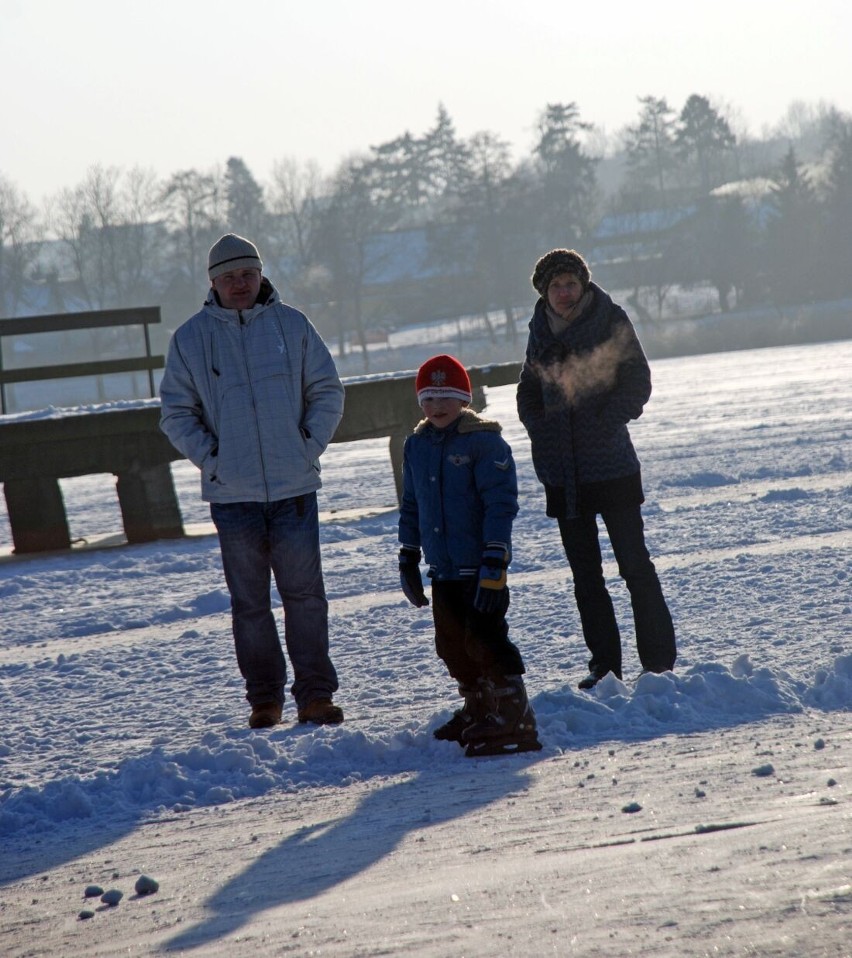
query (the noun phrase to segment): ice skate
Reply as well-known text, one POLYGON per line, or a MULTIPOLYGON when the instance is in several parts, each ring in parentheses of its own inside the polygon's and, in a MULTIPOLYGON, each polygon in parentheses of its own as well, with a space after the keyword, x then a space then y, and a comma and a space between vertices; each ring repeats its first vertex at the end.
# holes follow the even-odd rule
POLYGON ((534 712, 528 700, 522 676, 508 676, 497 684, 489 680, 480 680, 478 694, 484 716, 463 731, 462 742, 466 747, 466 756, 471 757, 516 753, 540 750, 542 746, 538 738, 534 712))
POLYGON ((455 711, 452 717, 445 723, 434 730, 432 735, 436 739, 446 741, 454 741, 463 746, 463 733, 477 721, 484 717, 481 709, 477 686, 459 684, 458 690, 460 695, 464 697, 464 705, 455 711))

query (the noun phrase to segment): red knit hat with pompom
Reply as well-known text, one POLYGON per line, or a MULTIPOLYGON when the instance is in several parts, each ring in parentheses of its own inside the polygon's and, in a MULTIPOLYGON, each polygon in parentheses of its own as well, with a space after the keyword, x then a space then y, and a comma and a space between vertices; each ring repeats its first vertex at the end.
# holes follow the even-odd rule
POLYGON ((454 398, 469 403, 472 399, 472 391, 470 379, 463 365, 451 355, 438 355, 429 359, 419 367, 416 379, 416 390, 418 404, 427 398, 454 398))

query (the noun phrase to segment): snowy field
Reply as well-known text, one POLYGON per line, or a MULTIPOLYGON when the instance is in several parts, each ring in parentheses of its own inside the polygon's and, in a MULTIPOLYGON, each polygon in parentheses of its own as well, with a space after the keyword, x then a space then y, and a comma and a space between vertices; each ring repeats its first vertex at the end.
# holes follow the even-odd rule
MULTIPOLYGON (((850 958, 852 939, 852 341, 656 361, 653 399, 631 431, 643 464, 648 538, 679 633, 676 672, 640 678, 625 588, 606 559, 625 647, 625 684, 610 677, 589 694, 575 690, 587 660, 555 524, 547 518, 510 386, 489 391, 487 414, 501 421, 518 463, 522 507, 515 529, 510 627, 525 656, 543 752, 475 760, 430 735, 459 700, 433 652, 430 611, 412 609, 397 589, 395 496, 385 440, 333 446, 324 459, 322 536, 334 658, 347 722, 337 728, 300 727, 288 699, 283 726, 252 732, 231 645, 227 595, 206 509, 197 499, 197 475, 185 462, 174 466, 182 509, 195 534, 183 540, 18 559, 11 557, 8 524, 0 517, 0 716, 0 953, 4 956, 102 956, 180 953, 208 956, 609 956, 770 956, 850 958), (115 908, 83 895, 90 883, 125 893, 115 908), (159 892, 144 897, 133 890, 142 873, 159 881, 159 892)), ((73 537, 89 540, 121 528, 112 477, 88 477, 62 483, 73 537)))

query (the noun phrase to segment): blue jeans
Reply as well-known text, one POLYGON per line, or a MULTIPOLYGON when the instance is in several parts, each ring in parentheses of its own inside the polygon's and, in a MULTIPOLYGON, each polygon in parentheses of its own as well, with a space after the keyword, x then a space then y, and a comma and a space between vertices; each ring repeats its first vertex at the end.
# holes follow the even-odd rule
MULTIPOLYGON (((618 570, 630 593, 638 655, 643 668, 657 673, 673 668, 676 657, 676 644, 673 624, 656 571, 645 544, 644 527, 640 506, 601 512, 618 566, 618 570)), ((589 512, 572 519, 558 519, 563 544, 572 572, 576 600, 586 644, 591 654, 589 670, 603 674, 609 670, 621 678, 622 656, 620 636, 611 598, 605 584, 596 513, 589 512)))
POLYGON ((246 684, 246 699, 253 705, 271 701, 283 702, 287 673, 285 660, 271 605, 271 575, 274 579, 283 604, 285 644, 295 677, 290 691, 299 709, 318 697, 331 697, 338 687, 337 675, 329 656, 328 627, 328 607, 321 568, 317 498, 315 493, 273 502, 211 503, 211 515, 218 533, 226 582, 231 596, 233 634, 238 665, 246 684))

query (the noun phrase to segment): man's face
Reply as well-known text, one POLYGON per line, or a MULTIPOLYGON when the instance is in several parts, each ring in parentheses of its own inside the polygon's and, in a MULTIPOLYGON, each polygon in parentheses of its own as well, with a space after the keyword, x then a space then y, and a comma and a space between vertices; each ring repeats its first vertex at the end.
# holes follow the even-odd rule
POLYGON ((242 310, 251 308, 255 303, 260 289, 261 279, 261 270, 254 268, 240 268, 219 275, 210 282, 217 293, 223 308, 242 310))
POLYGON ((453 423, 461 414, 466 405, 462 400, 448 397, 427 397, 422 400, 420 404, 426 419, 434 426, 439 429, 445 428, 453 423))
POLYGON ((573 308, 583 296, 584 291, 581 281, 575 273, 565 272, 556 275, 551 281, 547 290, 547 302, 556 314, 565 318, 569 317, 573 308))

